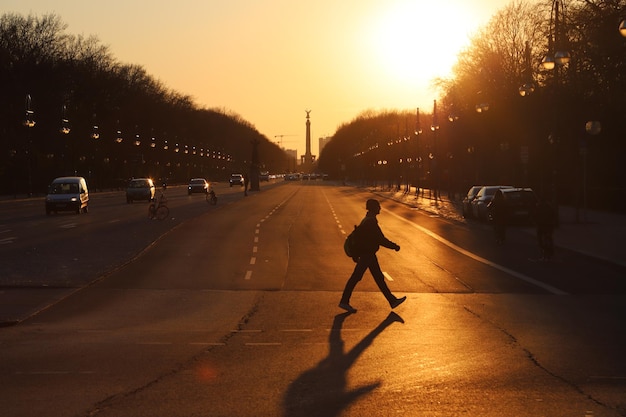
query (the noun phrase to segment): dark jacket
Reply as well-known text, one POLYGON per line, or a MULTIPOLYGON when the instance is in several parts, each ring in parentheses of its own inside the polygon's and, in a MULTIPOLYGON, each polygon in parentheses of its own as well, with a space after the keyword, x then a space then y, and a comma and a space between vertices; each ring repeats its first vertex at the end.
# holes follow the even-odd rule
POLYGON ((376 216, 368 213, 361 222, 359 226, 358 245, 358 250, 361 255, 373 254, 377 252, 380 245, 391 249, 396 249, 397 244, 387 239, 384 235, 378 224, 376 216))

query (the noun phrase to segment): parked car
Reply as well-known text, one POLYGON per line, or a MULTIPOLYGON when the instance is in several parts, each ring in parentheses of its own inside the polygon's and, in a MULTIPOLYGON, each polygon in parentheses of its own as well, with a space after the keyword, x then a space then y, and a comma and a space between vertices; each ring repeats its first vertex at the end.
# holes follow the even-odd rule
POLYGON ((231 188, 233 185, 237 185, 244 186, 244 179, 242 174, 232 173, 229 182, 231 188))
POLYGON ((507 211, 507 219, 509 223, 529 223, 533 221, 534 212, 539 199, 531 188, 510 188, 510 189, 501 189, 507 211))
POLYGON ((191 195, 193 193, 202 193, 207 194, 209 190, 209 183, 203 178, 192 178, 189 183, 188 186, 188 195, 191 195))
POLYGON ((472 207, 472 215, 477 219, 482 221, 486 221, 489 219, 488 214, 488 210, 487 206, 491 201, 497 189, 514 188, 511 186, 507 186, 497 185, 495 186, 483 186, 478 192, 476 196, 471 203, 472 207))
POLYGON ((270 176, 268 171, 261 171, 259 176, 259 180, 262 181, 269 181, 270 176))
POLYGON ((298 181, 302 179, 302 177, 300 173, 289 173, 285 175, 284 179, 287 181, 298 181))
POLYGON ((85 178, 81 177, 60 177, 53 180, 48 189, 48 193, 45 200, 45 211, 48 216, 51 212, 66 211, 73 211, 79 215, 81 212, 88 213, 88 209, 89 197, 87 185, 85 178))
POLYGON ((152 179, 148 178, 136 178, 130 180, 127 185, 126 192, 126 199, 127 203, 131 203, 136 200, 141 200, 149 202, 153 200, 155 195, 155 187, 152 179))
POLYGON ((470 188, 467 194, 464 198, 462 202, 462 213, 463 217, 468 218, 473 216, 472 211, 472 202, 480 190, 483 186, 479 185, 475 185, 470 188))

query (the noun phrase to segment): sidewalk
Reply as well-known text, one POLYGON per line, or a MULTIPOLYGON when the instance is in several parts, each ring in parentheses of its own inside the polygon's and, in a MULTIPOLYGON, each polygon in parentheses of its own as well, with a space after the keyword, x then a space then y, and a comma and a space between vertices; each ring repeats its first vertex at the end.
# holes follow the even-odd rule
MULTIPOLYGON (((559 206, 559 213, 560 224, 554 235, 554 241, 556 246, 564 248, 626 267, 626 246, 623 242, 626 236, 626 214, 621 214, 587 209, 585 213, 579 210, 577 222, 576 208, 567 206, 559 206)), ((440 216, 449 219, 461 222, 466 222, 461 213, 461 198, 450 200, 447 193, 442 193, 438 201, 426 190, 423 195, 416 196, 414 187, 410 193, 378 187, 369 187, 370 191, 374 192, 379 195, 440 216)))

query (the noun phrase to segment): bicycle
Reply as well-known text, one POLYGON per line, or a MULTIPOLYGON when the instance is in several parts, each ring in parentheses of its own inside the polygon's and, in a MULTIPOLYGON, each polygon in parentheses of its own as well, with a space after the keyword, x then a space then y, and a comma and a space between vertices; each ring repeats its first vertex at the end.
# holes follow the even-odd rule
POLYGON ((213 189, 211 189, 207 192, 206 196, 206 200, 209 204, 214 205, 216 205, 217 201, 217 197, 216 194, 213 189))
POLYGON ((151 202, 148 209, 148 219, 155 219, 162 220, 169 216, 169 209, 167 206, 167 200, 164 194, 162 192, 156 202, 154 201, 151 202))

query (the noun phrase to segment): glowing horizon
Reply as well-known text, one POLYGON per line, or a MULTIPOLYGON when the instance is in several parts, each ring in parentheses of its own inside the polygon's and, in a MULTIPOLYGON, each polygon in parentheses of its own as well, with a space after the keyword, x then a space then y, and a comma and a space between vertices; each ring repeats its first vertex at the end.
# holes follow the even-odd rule
POLYGON ((406 110, 418 107, 428 113, 437 94, 431 87, 433 77, 448 75, 459 51, 469 43, 468 36, 485 24, 498 9, 504 6, 500 0, 440 0, 433 2, 418 0, 368 0, 337 2, 326 0, 302 3, 290 0, 244 0, 233 2, 182 0, 175 3, 142 0, 126 1, 114 0, 104 3, 78 2, 74 0, 4 0, 0 12, 42 15, 55 12, 67 25, 67 34, 96 35, 118 61, 139 65, 168 88, 192 97, 198 106, 222 110, 239 115, 272 141, 279 142, 277 135, 283 135, 282 147, 304 153, 306 109, 311 109, 312 153, 318 155, 317 138, 332 135, 341 124, 348 123, 364 111, 388 109, 406 110))

